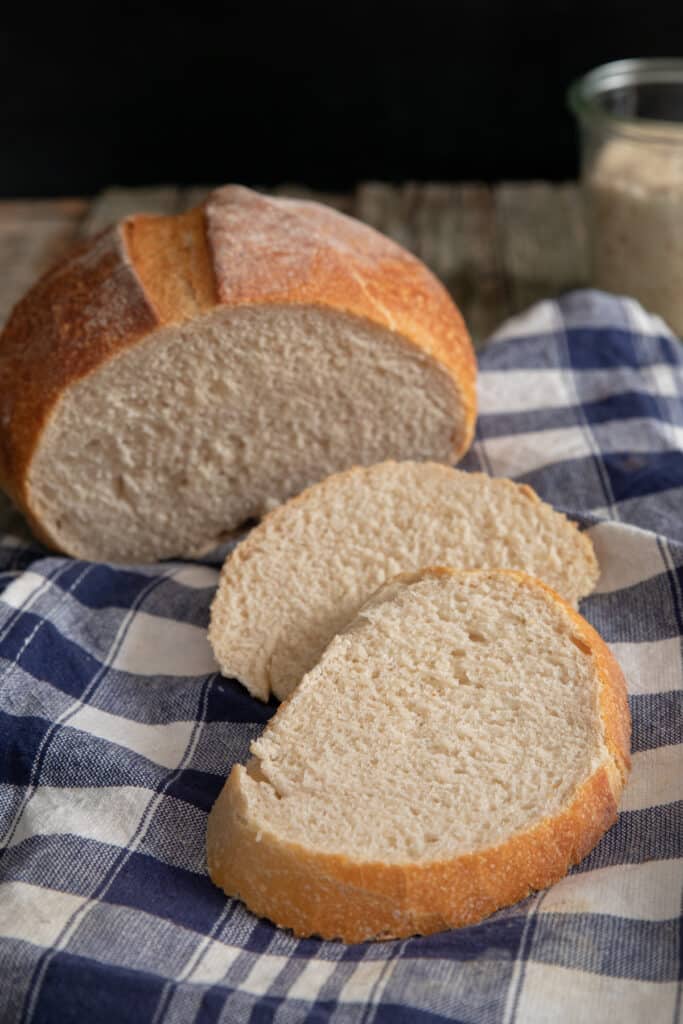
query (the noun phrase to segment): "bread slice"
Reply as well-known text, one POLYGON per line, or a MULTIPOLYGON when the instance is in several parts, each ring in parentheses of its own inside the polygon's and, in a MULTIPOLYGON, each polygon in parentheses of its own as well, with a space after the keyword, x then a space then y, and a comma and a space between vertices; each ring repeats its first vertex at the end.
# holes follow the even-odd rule
POLYGON ((266 701, 271 693, 282 700, 317 661, 329 641, 349 620, 380 583, 399 572, 417 570, 426 565, 443 564, 458 568, 516 568, 543 579, 573 604, 592 590, 599 572, 591 543, 570 521, 541 501, 529 487, 479 474, 470 474, 440 465, 389 462, 332 476, 270 514, 235 550, 225 564, 211 612, 209 638, 223 674, 237 677, 253 695, 266 701))
POLYGON ((630 722, 623 677, 611 653, 592 627, 546 585, 515 571, 461 572, 432 568, 385 583, 330 646, 253 746, 248 766, 235 766, 209 817, 207 847, 210 878, 228 894, 242 899, 251 910, 300 935, 356 941, 406 936, 476 923, 488 914, 558 880, 591 849, 614 820, 629 767, 630 722))
POLYGON ((215 190, 202 207, 176 217, 134 216, 102 234, 44 277, 15 308, 0 339, 0 482, 45 542, 74 556, 117 561, 147 561, 169 556, 190 555, 215 545, 229 531, 333 471, 390 457, 455 461, 470 444, 475 418, 475 359, 465 324, 445 289, 418 259, 367 226, 323 206, 305 201, 269 198, 238 186, 215 190))

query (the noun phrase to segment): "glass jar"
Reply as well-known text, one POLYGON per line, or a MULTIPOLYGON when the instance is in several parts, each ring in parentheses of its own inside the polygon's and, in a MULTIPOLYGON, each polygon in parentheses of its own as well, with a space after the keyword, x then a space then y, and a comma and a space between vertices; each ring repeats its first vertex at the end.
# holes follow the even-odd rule
POLYGON ((598 67, 573 84, 568 94, 569 104, 579 123, 581 140, 581 180, 586 208, 592 283, 605 290, 635 297, 649 310, 661 315, 676 333, 683 337, 683 59, 652 59, 622 60, 598 67))

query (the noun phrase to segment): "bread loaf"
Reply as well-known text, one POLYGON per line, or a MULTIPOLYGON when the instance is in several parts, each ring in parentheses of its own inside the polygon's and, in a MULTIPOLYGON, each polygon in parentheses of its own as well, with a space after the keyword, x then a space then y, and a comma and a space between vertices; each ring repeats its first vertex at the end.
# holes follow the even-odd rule
POLYGON ((225 564, 211 612, 209 638, 224 675, 237 677, 253 695, 266 701, 271 693, 282 700, 317 662, 328 642, 349 620, 381 582, 400 572, 415 571, 429 564, 445 564, 457 568, 520 568, 544 580, 573 604, 592 590, 599 572, 590 540, 563 516, 541 501, 529 487, 479 474, 470 474, 434 463, 390 462, 333 475, 271 513, 234 551, 225 564))
POLYGON ((315 203, 266 197, 238 186, 215 190, 202 207, 178 216, 134 216, 107 230, 41 279, 15 308, 0 338, 0 482, 44 542, 71 555, 95 559, 143 561, 194 553, 218 542, 224 533, 335 470, 392 456, 452 461, 470 444, 475 416, 475 360, 465 325, 444 288, 416 258, 367 226, 315 203))
POLYGON ((428 569, 387 582, 333 641, 290 699, 282 705, 253 747, 249 764, 235 766, 208 820, 208 869, 214 882, 254 911, 301 936, 314 935, 353 942, 431 932, 477 922, 492 912, 556 881, 586 855, 616 818, 618 800, 628 773, 630 722, 623 677, 609 650, 591 626, 545 584, 513 571, 454 572, 446 569, 428 569))

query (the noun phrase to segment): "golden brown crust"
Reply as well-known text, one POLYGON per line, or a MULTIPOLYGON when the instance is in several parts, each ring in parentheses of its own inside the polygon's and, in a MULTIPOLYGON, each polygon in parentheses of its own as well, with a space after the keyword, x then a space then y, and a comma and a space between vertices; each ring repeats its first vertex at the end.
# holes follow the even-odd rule
MULTIPOLYGON (((535 585, 549 593, 565 610, 572 621, 575 630, 572 640, 583 651, 591 654, 596 664, 602 685, 599 692, 600 712, 604 728, 605 742, 613 763, 608 766, 608 771, 615 776, 615 787, 617 776, 623 787, 631 767, 630 749, 631 735, 631 722, 625 678, 619 665, 609 647, 595 629, 568 602, 542 581, 526 577, 535 585)), ((525 575, 517 572, 521 578, 525 575)))
POLYGON ((564 812, 496 847, 449 861, 410 865, 350 862, 347 858, 310 851, 269 834, 256 835, 246 822, 240 789, 241 766, 235 766, 210 816, 207 837, 209 874, 216 885, 244 901, 252 911, 301 936, 315 935, 347 942, 408 937, 477 923, 488 915, 558 881, 588 853, 617 818, 617 797, 604 766, 583 785, 564 812))
POLYGON ((614 765, 623 787, 631 767, 630 749, 631 733, 631 722, 625 678, 612 652, 593 627, 570 606, 566 604, 567 610, 571 613, 576 629, 574 642, 590 650, 598 666, 602 684, 599 695, 601 716, 604 725, 606 746, 612 756, 614 765))
MULTIPOLYGON (((235 766, 209 817, 207 840, 208 867, 212 880, 229 894, 241 898, 251 910, 302 936, 314 935, 351 942, 422 934, 476 923, 495 911, 559 880, 590 851, 616 819, 618 803, 628 773, 630 720, 623 676, 609 649, 591 626, 548 586, 519 572, 504 571, 525 586, 539 587, 561 604, 570 617, 580 647, 592 654, 601 683, 600 706, 609 757, 577 791, 573 799, 560 813, 490 849, 444 861, 406 865, 387 863, 352 863, 348 858, 307 850, 267 832, 257 834, 249 824, 242 786, 245 767, 235 766)), ((453 574, 453 570, 438 567, 405 576, 406 582, 425 576, 453 574)))
POLYGON ((219 303, 206 234, 204 208, 198 208, 176 216, 154 216, 140 215, 130 218, 123 224, 129 256, 139 277, 143 289, 154 308, 161 323, 180 322, 200 315, 219 303))
POLYGON ((454 456, 462 455, 472 440, 476 409, 474 355, 463 320, 443 287, 418 260, 375 231, 318 204, 267 198, 243 188, 230 186, 212 193, 204 207, 176 216, 134 216, 105 231, 44 276, 15 307, 0 338, 0 381, 12 383, 0 388, 0 483, 41 534, 40 523, 32 519, 25 479, 41 433, 60 396, 72 384, 161 325, 183 322, 217 306, 233 307, 262 303, 309 303, 347 311, 394 330, 445 367, 459 393, 464 411, 463 429, 454 441, 454 456))

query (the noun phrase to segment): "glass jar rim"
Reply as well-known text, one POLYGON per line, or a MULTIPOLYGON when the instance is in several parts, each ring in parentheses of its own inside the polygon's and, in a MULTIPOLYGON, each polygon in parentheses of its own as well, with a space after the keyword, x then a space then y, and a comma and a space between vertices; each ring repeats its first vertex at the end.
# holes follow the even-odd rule
POLYGON ((630 117, 611 113, 599 103, 600 96, 609 89, 627 85, 654 84, 678 84, 683 86, 683 58, 668 57, 664 58, 638 58, 618 60, 598 66, 574 81, 567 90, 567 101, 569 108, 578 120, 599 124, 612 131, 642 138, 645 133, 650 141, 675 142, 680 144, 683 133, 683 113, 680 121, 654 118, 630 117))

